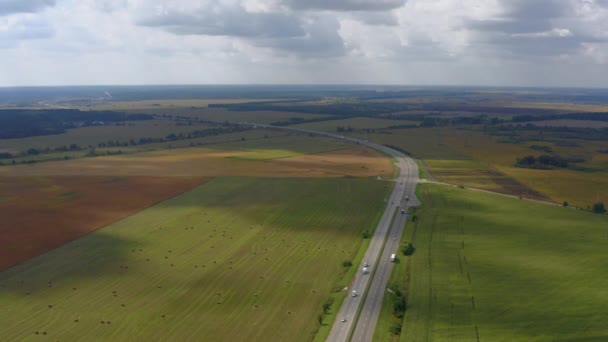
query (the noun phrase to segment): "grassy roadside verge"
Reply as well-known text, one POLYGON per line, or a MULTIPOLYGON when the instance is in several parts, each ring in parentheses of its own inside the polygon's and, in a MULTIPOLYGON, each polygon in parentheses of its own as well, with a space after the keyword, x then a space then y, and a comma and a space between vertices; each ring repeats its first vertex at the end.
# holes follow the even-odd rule
POLYGON ((426 166, 422 161, 418 159, 414 159, 414 160, 418 166, 419 172, 419 178, 422 179, 430 179, 429 175, 427 171, 426 166))
MULTIPOLYGON (((395 315, 395 307, 401 296, 405 298, 406 304, 409 285, 410 269, 410 256, 405 256, 402 250, 404 246, 413 241, 416 230, 416 223, 411 220, 406 221, 406 226, 401 237, 399 250, 397 254, 397 262, 393 265, 393 269, 388 284, 389 291, 385 293, 380 314, 374 334, 373 341, 398 341, 401 328, 403 324, 403 314, 399 315, 395 315)), ((410 215, 413 215, 418 211, 415 209, 410 209, 410 215)))

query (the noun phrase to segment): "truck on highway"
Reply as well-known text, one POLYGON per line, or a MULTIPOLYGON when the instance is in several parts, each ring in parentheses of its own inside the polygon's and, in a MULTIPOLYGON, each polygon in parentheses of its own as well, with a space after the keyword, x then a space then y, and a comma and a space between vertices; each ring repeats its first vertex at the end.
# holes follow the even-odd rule
POLYGON ((396 260, 396 254, 391 254, 390 260, 391 262, 395 262, 396 260))
POLYGON ((369 268, 366 266, 365 265, 362 269, 363 274, 368 274, 369 272, 369 268))

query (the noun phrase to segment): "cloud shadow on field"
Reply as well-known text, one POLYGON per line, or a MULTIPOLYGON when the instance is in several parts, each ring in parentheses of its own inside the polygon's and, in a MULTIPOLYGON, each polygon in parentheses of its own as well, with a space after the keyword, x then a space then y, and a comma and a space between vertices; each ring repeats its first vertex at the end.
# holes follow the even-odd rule
POLYGON ((116 276, 129 272, 138 266, 137 252, 143 248, 145 253, 154 248, 156 244, 147 233, 169 228, 172 233, 179 234, 184 231, 184 226, 194 225, 208 233, 215 229, 229 229, 234 223, 242 227, 264 227, 265 234, 275 231, 312 231, 321 233, 325 236, 351 236, 355 238, 372 223, 375 213, 384 206, 382 199, 388 183, 372 179, 336 178, 307 179, 287 178, 227 178, 215 179, 183 194, 165 201, 129 217, 127 223, 121 220, 109 226, 65 244, 48 252, 10 267, 0 273, 0 292, 24 293, 51 290, 56 287, 67 286, 70 282, 88 278, 92 279, 116 276), (159 218, 167 218, 167 213, 174 213, 176 222, 170 226, 158 222, 159 218), (225 222, 217 220, 219 216, 225 219, 231 216, 236 218, 225 222))
POLYGON ((127 260, 129 252, 135 247, 136 243, 103 233, 101 230, 68 243, 41 255, 15 265, 5 270, 0 273, 0 294, 7 292, 21 293, 28 295, 40 291, 69 286, 70 281, 82 278, 92 278, 128 272, 127 260))

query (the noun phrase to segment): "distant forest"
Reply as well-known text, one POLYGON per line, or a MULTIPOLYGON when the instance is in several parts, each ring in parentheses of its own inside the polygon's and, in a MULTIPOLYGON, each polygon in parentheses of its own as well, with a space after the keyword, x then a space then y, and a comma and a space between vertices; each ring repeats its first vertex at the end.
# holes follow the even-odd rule
POLYGON ((143 114, 128 114, 120 112, 102 111, 83 111, 67 109, 32 110, 14 109, 0 110, 0 139, 21 138, 35 136, 58 134, 64 133, 67 129, 88 126, 127 121, 142 120, 148 120, 153 119, 153 115, 143 114))

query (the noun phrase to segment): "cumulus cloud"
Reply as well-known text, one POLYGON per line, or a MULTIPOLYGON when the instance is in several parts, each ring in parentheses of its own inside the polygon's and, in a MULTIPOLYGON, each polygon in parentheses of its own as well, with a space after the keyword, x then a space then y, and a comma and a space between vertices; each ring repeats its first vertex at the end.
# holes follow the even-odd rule
POLYGON ((366 24, 374 26, 396 26, 399 24, 397 16, 391 12, 356 12, 351 14, 351 18, 366 24))
POLYGON ((41 10, 45 8, 45 7, 54 6, 57 0, 0 0, 0 16, 3 16, 18 13, 33 13, 41 10))
POLYGON ((480 43, 493 47, 492 52, 497 56, 520 59, 533 58, 540 56, 561 58, 565 56, 580 54, 584 49, 585 44, 600 42, 606 38, 594 31, 598 22, 608 20, 608 14, 601 15, 601 7, 605 6, 608 2, 589 0, 537 0, 533 1, 517 0, 503 0, 499 3, 500 11, 497 15, 479 20, 471 20, 466 24, 468 28, 476 32, 480 43), (597 19, 598 14, 601 19, 597 19))
POLYGON ((472 83, 524 85, 529 84, 568 85, 575 81, 583 84, 608 86, 608 0, 210 0, 0 0, 0 63, 5 66, 22 65, 22 68, 4 68, 0 85, 24 82, 52 83, 55 76, 73 83, 149 83, 226 83, 254 82, 406 83, 447 84, 472 83), (88 71, 74 72, 74 66, 81 66, 88 71), (586 77, 574 77, 582 69, 586 77))
POLYGON ((540 32, 520 33, 511 34, 511 36, 516 38, 520 37, 527 38, 538 38, 555 37, 559 37, 564 38, 573 36, 573 33, 568 29, 557 28, 553 28, 552 30, 540 32))

